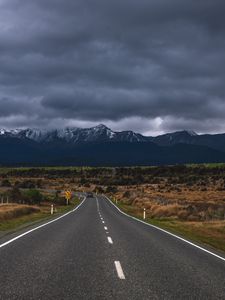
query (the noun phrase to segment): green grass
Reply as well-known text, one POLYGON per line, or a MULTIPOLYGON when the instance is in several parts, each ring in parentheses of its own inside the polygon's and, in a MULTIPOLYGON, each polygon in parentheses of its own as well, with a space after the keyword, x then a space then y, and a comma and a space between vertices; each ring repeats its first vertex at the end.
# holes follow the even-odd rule
MULTIPOLYGON (((78 166, 40 166, 18 167, 1 167, 0 165, 0 174, 6 174, 11 171, 15 170, 16 171, 27 171, 31 169, 42 169, 47 171, 52 170, 63 170, 78 171, 83 170, 100 169, 104 169, 109 170, 114 168, 108 167, 96 167, 82 166, 84 167, 78 166)), ((200 164, 186 164, 187 167, 194 168, 200 167, 213 168, 225 168, 225 163, 204 163, 200 164)), ((137 166, 129 167, 125 167, 123 168, 132 169, 138 168, 142 169, 155 168, 159 168, 159 166, 155 166, 150 165, 148 166, 144 166, 139 167, 137 166)), ((171 167, 174 165, 167 165, 171 167)))
POLYGON ((17 167, 1 167, 0 165, 0 174, 4 174, 10 171, 15 170, 24 171, 28 171, 32 169, 42 169, 47 171, 50 170, 73 170, 71 171, 83 170, 100 169, 114 169, 110 167, 99 167, 81 166, 41 166, 17 167))
MULTIPOLYGON (((146 218, 146 222, 161 228, 185 238, 189 239, 191 241, 199 243, 203 245, 212 247, 216 250, 219 250, 225 252, 225 226, 222 226, 216 230, 212 230, 211 223, 205 223, 202 227, 200 221, 199 223, 195 222, 195 223, 179 221, 175 219, 171 219, 165 218, 164 219, 146 218)), ((120 203, 116 205, 120 208, 120 209, 129 214, 139 219, 142 219, 142 210, 138 209, 133 206, 125 205, 120 203)))
POLYGON ((70 166, 66 167, 68 166, 63 167, 65 166, 59 167, 61 166, 57 167, 58 166, 54 167, 35 167, 29 166, 31 167, 0 167, 0 174, 4 174, 10 171, 15 170, 23 171, 27 171, 31 169, 36 169, 53 170, 65 170, 63 169, 72 170, 76 170, 82 168, 80 167, 74 167, 70 166))
POLYGON ((24 225, 28 225, 36 222, 39 221, 51 218, 50 213, 48 216, 46 213, 40 212, 41 213, 36 213, 29 215, 23 216, 9 220, 0 223, 0 232, 6 231, 10 231, 24 225))
POLYGON ((192 167, 194 168, 199 167, 214 168, 223 168, 225 167, 225 163, 204 163, 200 164, 187 164, 187 167, 192 167))
MULTIPOLYGON (((220 250, 225 252, 225 242, 223 238, 220 238, 216 236, 210 236, 210 234, 206 235, 207 234, 202 234, 202 230, 196 230, 193 226, 189 225, 184 222, 172 220, 167 220, 147 219, 147 222, 167 230, 171 232, 187 238, 190 240, 212 247, 217 250, 220 250)), ((225 237, 225 228, 224 226, 223 234, 225 237)))

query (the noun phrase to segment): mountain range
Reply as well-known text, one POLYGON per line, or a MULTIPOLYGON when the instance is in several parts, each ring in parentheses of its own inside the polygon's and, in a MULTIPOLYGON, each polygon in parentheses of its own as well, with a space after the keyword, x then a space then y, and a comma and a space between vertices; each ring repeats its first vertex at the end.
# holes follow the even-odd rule
POLYGON ((101 124, 91 128, 68 128, 51 130, 31 129, 14 129, 12 130, 0 129, 0 165, 8 166, 21 165, 70 165, 111 166, 157 165, 168 164, 193 163, 225 162, 225 134, 207 134, 199 135, 192 131, 185 130, 161 135, 154 137, 141 135, 132 131, 126 131, 116 132, 101 124))

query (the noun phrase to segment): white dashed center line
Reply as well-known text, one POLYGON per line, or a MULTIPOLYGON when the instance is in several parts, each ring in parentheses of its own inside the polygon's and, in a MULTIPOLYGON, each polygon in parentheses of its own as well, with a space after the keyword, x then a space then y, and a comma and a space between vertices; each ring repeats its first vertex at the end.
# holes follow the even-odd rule
POLYGON ((124 276, 123 270, 119 261, 115 261, 114 263, 116 268, 117 274, 119 279, 125 279, 125 274, 124 276))
MULTIPOLYGON (((125 278, 125 274, 124 276, 123 270, 119 261, 114 261, 115 267, 117 272, 118 278, 124 280, 125 278)), ((99 207, 99 203, 97 198, 96 196, 97 209, 99 216, 103 224, 105 224, 105 222, 100 212, 99 207)), ((113 244, 113 242, 112 238, 108 236, 107 239, 109 244, 113 244)), ((104 230, 106 231, 106 234, 109 234, 107 226, 104 226, 104 230)))
POLYGON ((109 243, 112 244, 113 244, 112 238, 111 237, 107 237, 109 243))

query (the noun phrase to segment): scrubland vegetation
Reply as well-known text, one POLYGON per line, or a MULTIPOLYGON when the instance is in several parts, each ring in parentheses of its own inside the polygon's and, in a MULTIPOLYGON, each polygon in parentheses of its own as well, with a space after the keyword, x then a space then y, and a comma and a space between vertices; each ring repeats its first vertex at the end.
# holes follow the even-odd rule
POLYGON ((35 180, 24 178, 19 178, 5 174, 1 173, 0 190, 0 235, 6 231, 16 228, 21 225, 21 226, 47 218, 51 217, 50 213, 51 211, 51 205, 53 205, 53 210, 54 214, 62 213, 70 209, 80 202, 75 196, 70 200, 68 206, 64 194, 64 190, 59 190, 55 189, 49 190, 42 185, 41 180, 35 180))
POLYGON ((10 202, 16 202, 21 204, 36 205, 40 207, 45 203, 50 203, 54 202, 58 205, 63 205, 65 200, 60 193, 68 188, 74 191, 89 191, 107 194, 112 198, 117 201, 121 208, 137 216, 142 217, 143 208, 145 208, 148 221, 171 230, 225 251, 225 164, 219 164, 215 165, 203 165, 152 167, 114 168, 34 168, 0 169, 0 197, 8 198, 10 202))

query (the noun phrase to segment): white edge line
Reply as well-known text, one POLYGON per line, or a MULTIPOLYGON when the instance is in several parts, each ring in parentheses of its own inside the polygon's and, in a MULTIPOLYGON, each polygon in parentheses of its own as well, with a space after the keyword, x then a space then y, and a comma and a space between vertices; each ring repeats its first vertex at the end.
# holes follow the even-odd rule
POLYGON ((117 274, 120 280, 121 279, 125 279, 125 276, 122 269, 121 265, 119 261, 114 261, 114 263, 116 268, 117 274))
POLYGON ((108 229, 105 225, 104 228, 105 230, 109 230, 108 229))
POLYGON ((111 201, 108 197, 104 195, 105 198, 121 213, 128 217, 133 219, 146 225, 154 228, 165 233, 178 239, 201 250, 215 257, 224 261, 225 261, 225 258, 214 253, 206 249, 191 242, 170 232, 154 225, 147 223, 135 217, 129 215, 124 212, 111 201))
POLYGON ((62 218, 75 211, 81 206, 86 199, 86 196, 81 203, 74 209, 64 214, 59 217, 48 222, 34 228, 25 232, 24 233, 19 235, 20 236, 17 236, 2 244, 0 244, 0 248, 1 248, 17 240, 26 235, 43 227, 57 221, 62 218))
POLYGON ((112 238, 111 237, 107 237, 109 243, 112 244, 113 244, 112 238))

